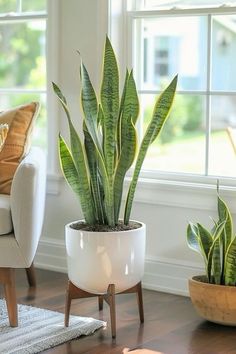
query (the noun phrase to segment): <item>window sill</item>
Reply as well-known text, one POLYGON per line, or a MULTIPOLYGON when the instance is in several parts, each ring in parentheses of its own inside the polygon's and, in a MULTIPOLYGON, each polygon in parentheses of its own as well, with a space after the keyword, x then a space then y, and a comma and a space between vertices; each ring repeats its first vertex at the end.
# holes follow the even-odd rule
MULTIPOLYGON (((155 205, 161 205, 173 207, 188 208, 202 210, 216 210, 216 186, 213 184, 186 182, 146 178, 139 178, 135 195, 135 202, 144 204, 155 205)), ((64 180, 63 176, 58 174, 49 174, 47 177, 47 195, 57 195, 60 193, 61 185, 64 180)), ((220 194, 227 202, 230 208, 231 212, 236 213, 236 207, 235 203, 236 195, 236 188, 222 185, 220 188, 220 194)), ((124 190, 127 192, 129 185, 131 179, 126 177, 124 190)))
MULTIPOLYGON (((140 178, 137 187, 135 195, 135 202, 154 205, 162 205, 174 207, 188 208, 202 210, 216 210, 216 186, 213 184, 209 184, 173 181, 167 180, 162 180, 146 178, 140 178)), ((235 203, 236 193, 236 187, 222 186, 220 188, 220 194, 222 198, 226 199, 231 211, 236 213, 236 207, 235 203)), ((128 189, 130 178, 125 179, 125 189, 128 189)))

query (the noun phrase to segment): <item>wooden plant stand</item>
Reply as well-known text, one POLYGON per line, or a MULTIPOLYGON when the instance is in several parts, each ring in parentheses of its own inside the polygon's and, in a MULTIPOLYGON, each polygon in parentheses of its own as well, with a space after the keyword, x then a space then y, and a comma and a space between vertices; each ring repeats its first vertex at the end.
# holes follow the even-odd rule
MULTIPOLYGON (((70 310, 71 304, 72 299, 75 299, 93 297, 98 296, 98 303, 99 311, 103 310, 103 299, 107 302, 110 308, 111 328, 112 338, 116 338, 116 322, 115 299, 115 284, 109 284, 106 294, 96 294, 87 292, 77 287, 69 280, 68 283, 66 299, 65 310, 65 326, 68 327, 69 323, 70 310)), ((140 282, 133 287, 117 294, 137 293, 137 296, 138 305, 140 321, 142 324, 144 321, 143 301, 142 296, 142 289, 141 282, 140 282)))

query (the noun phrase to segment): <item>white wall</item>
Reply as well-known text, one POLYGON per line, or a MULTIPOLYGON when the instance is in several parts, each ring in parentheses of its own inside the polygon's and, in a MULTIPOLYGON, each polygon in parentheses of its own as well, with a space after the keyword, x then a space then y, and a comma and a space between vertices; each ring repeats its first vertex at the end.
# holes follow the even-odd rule
MULTIPOLYGON (((209 215, 214 217, 216 213, 216 198, 214 189, 205 187, 188 185, 184 187, 180 184, 176 186, 163 182, 150 184, 143 181, 138 186, 132 217, 144 221, 147 225, 147 235, 146 264, 144 280, 144 287, 181 294, 187 294, 187 280, 190 275, 202 272, 202 260, 187 248, 186 241, 186 228, 188 220, 197 221, 209 225, 209 215)), ((106 0, 74 0, 64 1, 59 1, 60 22, 58 37, 59 41, 59 78, 55 78, 62 88, 65 95, 68 99, 74 118, 79 120, 78 107, 79 58, 75 50, 79 50, 90 73, 92 81, 97 85, 99 81, 102 50, 107 27, 106 0)), ((78 202, 63 180, 59 184, 59 193, 54 195, 48 193, 46 204, 45 222, 42 236, 36 258, 36 265, 45 268, 66 271, 66 264, 64 240, 64 224, 82 217, 78 202)), ((223 195, 233 208, 235 192, 227 190, 223 195)), ((60 110, 60 127, 62 132, 68 131, 64 115, 60 110)))

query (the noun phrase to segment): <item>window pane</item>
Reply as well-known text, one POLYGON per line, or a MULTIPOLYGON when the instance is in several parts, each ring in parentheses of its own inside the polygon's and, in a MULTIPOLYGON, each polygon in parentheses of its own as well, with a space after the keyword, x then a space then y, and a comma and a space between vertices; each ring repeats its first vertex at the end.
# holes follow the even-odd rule
POLYGON ((0 0, 0 13, 4 13, 15 12, 17 11, 17 0, 0 0))
POLYGON ((46 94, 34 94, 26 93, 22 94, 16 93, 18 94, 12 94, 8 95, 0 94, 0 110, 10 109, 23 104, 26 104, 33 101, 40 102, 40 110, 37 118, 35 127, 34 128, 32 144, 36 146, 39 146, 46 149, 47 145, 47 140, 46 107, 46 94))
POLYGON ((30 21, 26 23, 0 23, 0 49, 1 53, 0 60, 0 87, 4 88, 15 87, 40 88, 44 88, 46 84, 45 46, 45 31, 46 21, 36 20, 38 21, 30 21))
POLYGON ((207 23, 205 15, 201 17, 195 16, 193 17, 179 17, 147 19, 136 20, 136 40, 135 71, 139 88, 144 89, 160 89, 170 81, 177 72, 179 75, 178 90, 204 90, 206 87, 206 53, 207 23))
POLYGON ((29 0, 22 0, 22 11, 25 12, 45 11, 46 11, 46 0, 39 0, 35 1, 29 0))
POLYGON ((235 177, 236 175, 236 96, 213 96, 212 99, 211 109, 212 113, 212 121, 210 146, 209 165, 209 174, 212 175, 228 176, 235 177))
MULTIPOLYGON (((144 9, 148 9, 171 8, 175 7, 184 8, 197 8, 212 7, 219 6, 223 4, 225 4, 225 2, 221 0, 144 0, 143 3, 144 9)), ((235 1, 227 1, 227 5, 234 5, 235 7, 235 1)), ((141 0, 137 1, 141 2, 141 0)))
POLYGON ((223 16, 217 16, 213 17, 212 52, 212 90, 222 90, 227 91, 236 90, 236 67, 235 63, 236 51, 236 16, 225 15, 223 16))
MULTIPOLYGON (((205 100, 203 97, 195 95, 176 95, 171 114, 158 139, 150 147, 148 154, 144 163, 144 169, 149 170, 159 170, 175 172, 197 173, 202 175, 204 172, 205 158, 205 100)), ((150 120, 154 104, 155 95, 142 95, 141 100, 141 105, 144 118, 143 127, 143 133, 150 120)))

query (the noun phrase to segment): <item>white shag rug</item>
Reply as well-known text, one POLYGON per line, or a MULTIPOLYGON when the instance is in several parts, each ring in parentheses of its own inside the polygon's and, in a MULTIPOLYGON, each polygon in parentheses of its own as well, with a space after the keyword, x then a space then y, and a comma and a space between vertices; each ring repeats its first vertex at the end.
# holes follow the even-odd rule
POLYGON ((9 326, 8 316, 5 301, 0 299, 0 354, 34 354, 71 340, 82 335, 87 335, 91 334, 98 329, 106 325, 105 322, 91 318, 75 316, 70 315, 69 327, 64 327, 64 314, 62 313, 24 305, 18 305, 18 318, 19 326, 14 328, 9 326))

